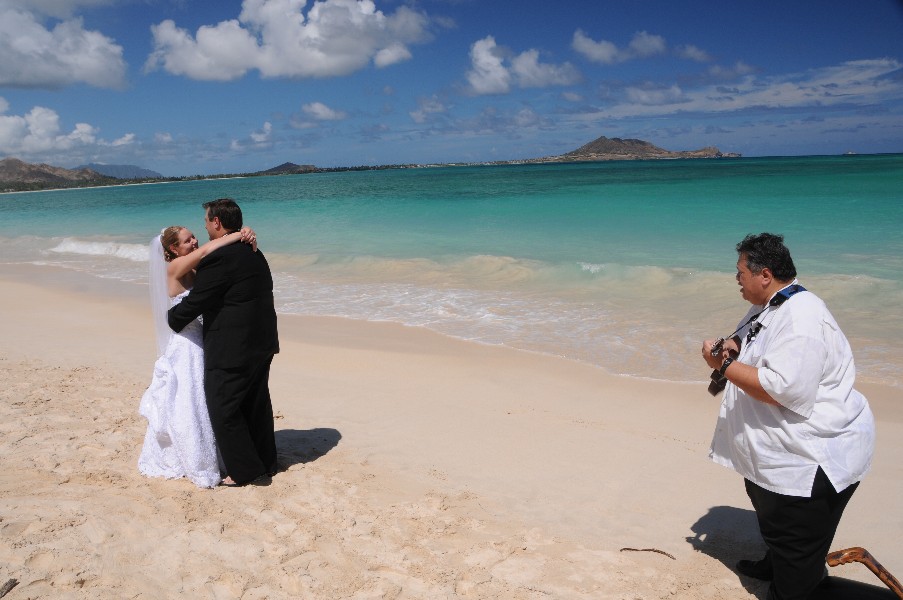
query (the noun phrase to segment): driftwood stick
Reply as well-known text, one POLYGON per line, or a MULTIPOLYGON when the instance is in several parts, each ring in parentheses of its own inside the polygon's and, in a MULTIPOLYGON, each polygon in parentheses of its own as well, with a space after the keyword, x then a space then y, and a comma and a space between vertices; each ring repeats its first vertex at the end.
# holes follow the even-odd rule
POLYGON ((17 579, 10 579, 0 587, 0 598, 4 597, 10 591, 19 583, 17 579))
POLYGON ((652 552, 661 554, 670 558, 673 560, 677 559, 671 554, 662 550, 655 548, 641 548, 643 549, 626 547, 619 550, 622 552, 628 551, 635 552, 652 552))
POLYGON ((833 567, 851 562, 859 562, 863 564, 870 570, 902 600, 903 600, 903 587, 898 580, 871 555, 868 551, 861 547, 854 547, 846 549, 832 552, 827 555, 826 560, 829 566, 833 567))

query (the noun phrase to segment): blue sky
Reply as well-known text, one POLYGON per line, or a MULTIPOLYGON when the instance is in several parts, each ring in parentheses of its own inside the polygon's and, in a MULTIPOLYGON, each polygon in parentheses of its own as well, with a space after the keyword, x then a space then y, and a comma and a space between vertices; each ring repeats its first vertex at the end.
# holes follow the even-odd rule
POLYGON ((562 154, 601 136, 643 139, 673 151, 713 146, 745 156, 903 152, 903 1, 887 0, 716 2, 660 0, 409 0, 0 0, 0 156, 69 167, 90 162, 140 165, 168 176, 258 171, 289 161, 318 167, 520 159, 562 154))

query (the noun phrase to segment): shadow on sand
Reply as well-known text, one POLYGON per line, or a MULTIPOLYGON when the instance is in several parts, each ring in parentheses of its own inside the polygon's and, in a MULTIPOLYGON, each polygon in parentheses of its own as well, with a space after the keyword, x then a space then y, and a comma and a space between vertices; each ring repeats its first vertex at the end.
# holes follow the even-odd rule
MULTIPOLYGON (((873 585, 838 577, 832 575, 827 577, 812 596, 813 600, 898 600, 898 596, 886 587, 873 585)), ((858 565, 865 571, 870 573, 865 566, 858 565)), ((880 581, 876 576, 875 581, 880 581)))
MULTIPOLYGON (((711 508, 690 527, 695 536, 686 538, 688 543, 696 550, 714 558, 722 563, 730 570, 736 572, 735 565, 741 559, 758 559, 765 555, 766 547, 760 536, 754 511, 728 506, 716 506, 711 508)), ((758 598, 764 598, 768 587, 767 583, 741 576, 737 575, 746 591, 758 598)))
MULTIPOLYGON (((760 536, 754 511, 726 506, 716 506, 711 509, 691 526, 694 536, 686 539, 696 550, 720 561, 729 569, 735 572, 735 564, 742 559, 758 559, 764 555, 766 548, 760 536)), ((896 594, 883 585, 875 578, 877 586, 829 575, 810 597, 811 600, 899 600, 896 594)), ((758 598, 764 599, 767 593, 768 583, 748 578, 737 575, 746 590, 758 598)), ((872 575, 864 565, 849 565, 841 568, 845 570, 860 567, 867 574, 872 575)))
POLYGON ((342 437, 338 430, 330 428, 317 428, 308 430, 299 430, 287 429, 275 431, 275 437, 277 449, 279 470, 283 471, 294 465, 313 462, 330 451, 337 446, 342 437))

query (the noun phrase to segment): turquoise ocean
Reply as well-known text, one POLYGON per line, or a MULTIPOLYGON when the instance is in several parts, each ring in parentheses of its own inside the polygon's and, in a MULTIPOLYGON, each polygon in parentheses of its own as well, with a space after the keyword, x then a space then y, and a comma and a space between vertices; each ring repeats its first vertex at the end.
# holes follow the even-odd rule
POLYGON ((860 380, 903 387, 903 155, 842 156, 610 162, 578 164, 442 167, 226 179, 0 195, 0 263, 75 270, 90 278, 106 278, 146 287, 148 241, 166 225, 181 223, 204 238, 202 202, 227 195, 238 200, 275 274, 277 309, 282 313, 337 316, 426 327, 454 337, 555 355, 590 363, 617 374, 666 380, 706 382, 708 371, 698 356, 701 339, 730 333, 747 308, 734 279, 737 242, 747 233, 781 232, 794 257, 802 284, 824 298, 853 345, 860 380))

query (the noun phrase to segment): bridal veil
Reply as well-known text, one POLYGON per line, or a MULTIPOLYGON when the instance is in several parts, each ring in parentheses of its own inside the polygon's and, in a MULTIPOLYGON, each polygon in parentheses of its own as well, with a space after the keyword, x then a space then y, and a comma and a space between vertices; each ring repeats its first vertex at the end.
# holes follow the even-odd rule
POLYGON ((149 248, 149 286, 152 311, 154 322, 158 352, 158 357, 163 355, 170 339, 172 332, 168 324, 167 313, 171 305, 168 289, 167 272, 167 263, 164 258, 161 235, 156 236, 151 240, 149 248))

